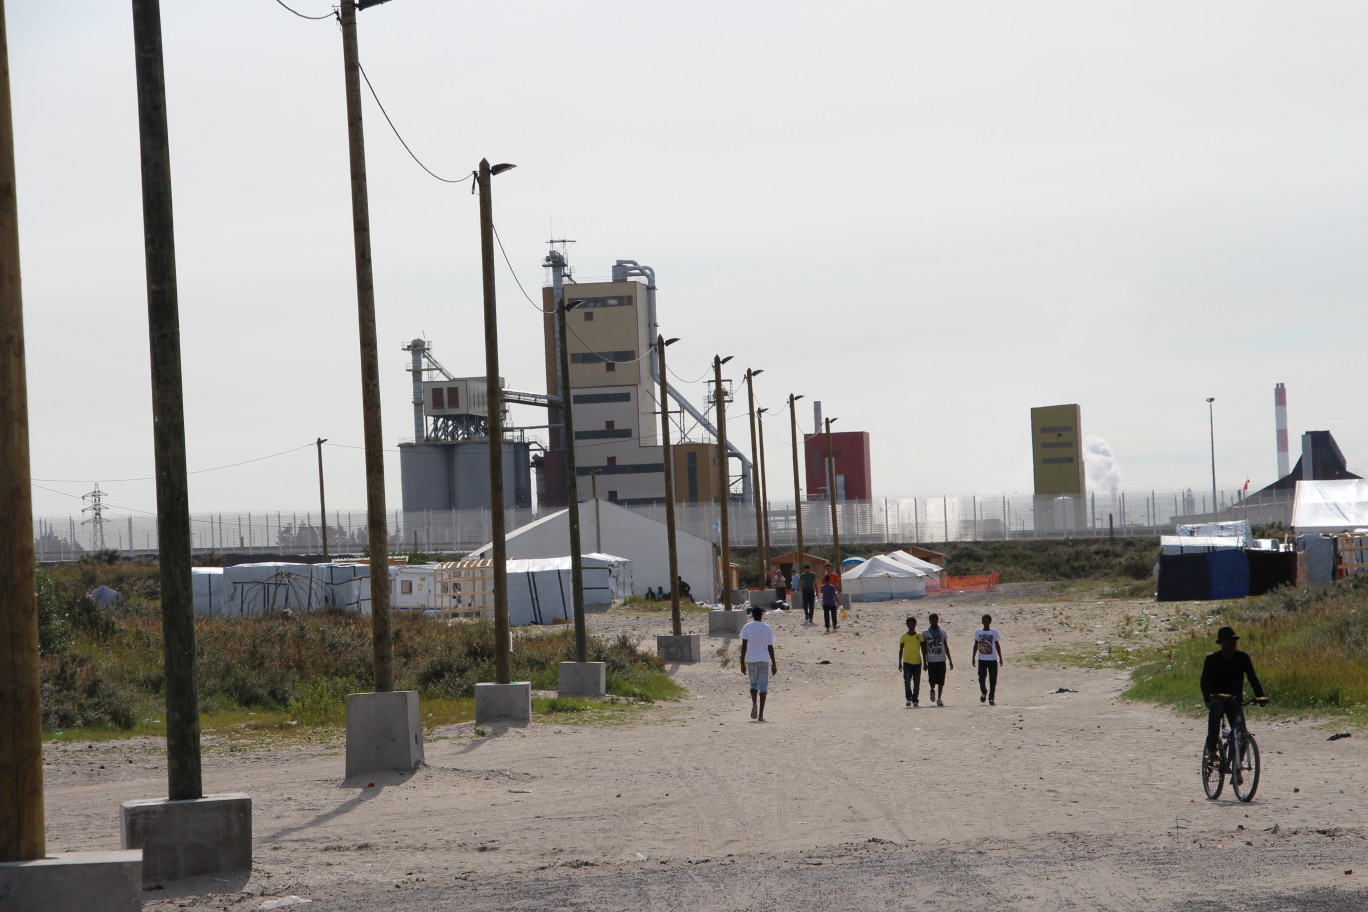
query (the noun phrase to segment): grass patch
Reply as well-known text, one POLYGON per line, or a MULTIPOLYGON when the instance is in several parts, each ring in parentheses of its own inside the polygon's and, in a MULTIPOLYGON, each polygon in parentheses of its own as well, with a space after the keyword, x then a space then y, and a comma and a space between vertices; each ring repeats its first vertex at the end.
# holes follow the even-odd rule
MULTIPOLYGON (((327 611, 292 617, 277 615, 245 618, 196 617, 198 678, 202 730, 242 733, 344 728, 346 694, 372 690, 370 618, 327 611)), ((161 616, 155 598, 129 598, 116 610, 99 609, 83 595, 103 570, 145 590, 156 573, 141 564, 128 571, 117 564, 80 564, 39 573, 46 636, 41 651, 43 725, 46 737, 91 740, 165 733, 161 616)), ((473 719, 474 684, 495 679, 495 639, 491 623, 448 625, 408 613, 392 614, 395 688, 420 691, 426 729, 473 719)), ((607 692, 618 699, 638 703, 678 699, 684 690, 668 678, 659 657, 639 651, 630 636, 608 641, 590 637, 588 660, 606 663, 607 692)), ((514 634, 511 674, 542 691, 557 689, 559 662, 574 660, 574 632, 571 626, 523 629, 514 634)), ((553 716, 588 713, 571 707, 572 701, 552 702, 538 711, 553 716)))
MULTIPOLYGON (((1282 716, 1310 714, 1352 718, 1361 724, 1368 722, 1368 578, 1348 578, 1326 587, 1280 590, 1265 596, 1235 601, 1223 607, 1221 623, 1230 623, 1241 636, 1240 648, 1250 654, 1267 694, 1273 701, 1269 711, 1282 716)), ((1123 696, 1158 703, 1193 716, 1205 712, 1197 686, 1204 657, 1215 649, 1209 625, 1188 635, 1133 672, 1134 684, 1123 696)))

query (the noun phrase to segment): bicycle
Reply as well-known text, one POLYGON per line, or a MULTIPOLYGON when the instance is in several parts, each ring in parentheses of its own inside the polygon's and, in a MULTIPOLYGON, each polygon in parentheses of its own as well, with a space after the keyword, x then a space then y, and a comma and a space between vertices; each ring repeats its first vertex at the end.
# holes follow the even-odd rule
MULTIPOLYGON (((1221 719, 1221 734, 1218 742, 1217 761, 1214 765, 1203 747, 1201 768, 1204 791, 1208 798, 1214 800, 1220 796, 1227 774, 1238 801, 1250 802, 1258 788, 1260 776, 1259 752, 1256 740, 1247 730, 1243 713, 1244 701, 1231 695, 1217 694, 1228 703, 1233 703, 1237 710, 1235 727, 1230 726, 1224 712, 1221 719)), ((1267 700, 1259 700, 1260 705, 1266 704, 1267 700)))

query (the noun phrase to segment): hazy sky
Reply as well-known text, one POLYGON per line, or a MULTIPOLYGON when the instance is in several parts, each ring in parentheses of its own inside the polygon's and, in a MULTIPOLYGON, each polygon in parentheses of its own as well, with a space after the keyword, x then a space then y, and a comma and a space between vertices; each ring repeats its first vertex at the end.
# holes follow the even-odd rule
MULTIPOLYGON (((435 173, 460 179, 484 157, 520 166, 495 180, 494 218, 521 284, 538 299, 548 237, 576 238, 569 257, 581 281, 606 276, 619 257, 654 266, 672 370, 692 380, 718 352, 767 372, 756 381, 760 403, 779 408, 790 391, 821 399, 842 430, 869 430, 877 495, 1030 491, 1029 408, 1078 401, 1086 434, 1105 438, 1130 489, 1210 487, 1207 396, 1215 396, 1216 470, 1223 490, 1276 476, 1272 385, 1287 383, 1291 434, 1330 428, 1356 470, 1368 469, 1368 424, 1360 381, 1368 284, 1368 4, 1349 3, 993 3, 619 2, 478 4, 396 0, 358 15, 361 62, 406 141, 435 173)), ((192 511, 308 508, 317 498, 313 438, 327 436, 329 507, 364 507, 362 426, 341 39, 335 22, 297 19, 272 0, 163 3, 192 511), (296 452, 224 470, 198 472, 298 448, 296 452)), ((116 508, 155 509, 151 480, 153 457, 131 6, 75 0, 8 5, 36 513, 69 513, 97 481, 116 508)), ((441 184, 414 165, 368 96, 365 119, 386 445, 413 434, 405 342, 424 335, 456 376, 484 374, 477 203, 467 184, 441 184)), ((540 318, 499 263, 501 370, 514 388, 542 389, 540 318)), ((388 504, 400 506, 398 455, 387 451, 388 504)), ((301 13, 328 13, 326 0, 289 0, 301 13)), ((545 423, 545 414, 518 408, 515 422, 545 423)), ((787 443, 787 428, 774 421, 771 448, 787 443)))

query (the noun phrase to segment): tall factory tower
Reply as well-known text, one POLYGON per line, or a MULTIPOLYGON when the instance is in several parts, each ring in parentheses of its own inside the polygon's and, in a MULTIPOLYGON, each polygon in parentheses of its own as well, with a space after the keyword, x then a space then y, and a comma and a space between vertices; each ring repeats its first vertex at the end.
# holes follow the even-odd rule
POLYGON ((1286 390, 1282 381, 1275 384, 1274 394, 1278 477, 1280 479, 1288 475, 1290 471, 1289 444, 1287 417, 1287 409, 1286 390))

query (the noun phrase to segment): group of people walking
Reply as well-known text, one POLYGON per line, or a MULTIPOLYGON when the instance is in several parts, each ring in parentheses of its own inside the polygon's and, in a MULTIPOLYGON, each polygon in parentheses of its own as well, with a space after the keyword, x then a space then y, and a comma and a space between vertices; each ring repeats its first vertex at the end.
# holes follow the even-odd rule
POLYGON ((821 595, 825 629, 829 631, 839 629, 839 611, 840 605, 835 576, 829 572, 824 575, 820 588, 810 564, 804 564, 801 573, 795 572, 790 580, 781 569, 771 577, 766 577, 766 586, 774 588, 776 602, 788 603, 791 593, 799 593, 806 623, 815 623, 815 609, 817 594, 821 595))
MULTIPOLYGON (((928 628, 918 632, 918 619, 914 616, 906 618, 906 632, 899 637, 897 666, 902 675, 906 707, 919 707, 922 671, 925 667, 930 701, 936 706, 943 706, 946 672, 954 668, 948 634, 939 624, 939 614, 931 613, 928 628)), ((758 606, 751 609, 753 619, 741 629, 741 670, 750 680, 751 718, 763 723, 770 674, 777 674, 774 629, 763 621, 765 610, 758 606)), ((992 617, 986 614, 981 617, 982 627, 973 631, 971 665, 977 667, 981 703, 995 705, 999 669, 1005 662, 1000 634, 992 625, 992 617)), ((834 596, 835 588, 829 581, 823 585, 825 615, 826 588, 830 586, 834 596)), ((812 622, 812 614, 810 608, 806 612, 807 622, 812 622)), ((835 623, 828 623, 828 629, 835 629, 835 623)))

